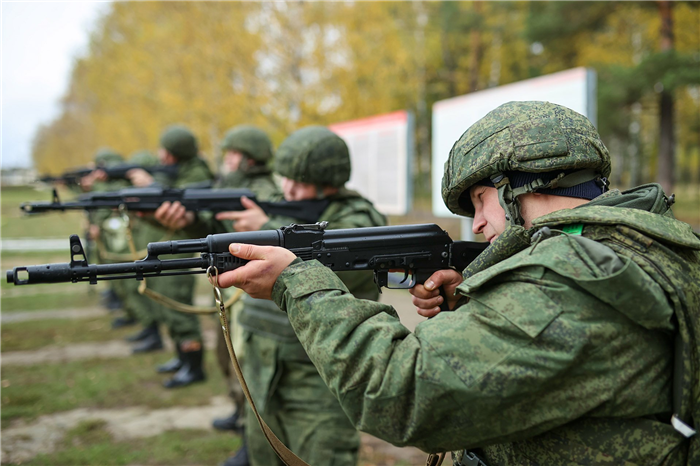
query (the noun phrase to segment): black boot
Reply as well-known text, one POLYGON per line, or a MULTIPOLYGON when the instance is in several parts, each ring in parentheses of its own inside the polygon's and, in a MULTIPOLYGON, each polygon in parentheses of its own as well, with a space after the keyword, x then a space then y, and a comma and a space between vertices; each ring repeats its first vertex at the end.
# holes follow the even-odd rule
POLYGON ((163 343, 158 332, 150 335, 146 338, 142 340, 136 345, 132 347, 132 353, 139 353, 155 351, 163 349, 163 343))
POLYGON ((204 381, 206 377, 203 371, 202 365, 203 359, 203 349, 186 352, 182 351, 180 357, 183 362, 182 366, 175 374, 172 378, 164 382, 164 388, 176 388, 186 386, 198 382, 204 381))
POLYGON ((238 433, 242 433, 243 426, 239 423, 239 419, 240 415, 237 409, 232 415, 226 418, 222 418, 216 419, 211 423, 213 427, 218 430, 228 430, 233 431, 238 433))
POLYGON ((138 322, 136 319, 129 317, 118 317, 112 320, 111 327, 112 329, 116 329, 128 326, 134 325, 138 322))
POLYGON ((242 447, 238 450, 234 456, 230 457, 223 463, 219 466, 250 466, 250 464, 247 451, 247 447, 245 442, 242 447))
POLYGON ((103 292, 101 296, 101 303, 104 307, 110 311, 110 312, 121 308, 122 304, 120 299, 116 293, 111 289, 110 289, 103 292))
POLYGON ((156 367, 156 373, 167 373, 176 372, 181 369, 184 363, 181 356, 181 352, 180 348, 176 346, 176 356, 171 359, 163 364, 156 367))
POLYGON ((159 330, 158 329, 158 324, 154 323, 150 325, 145 327, 140 331, 134 334, 125 337, 126 341, 134 342, 141 341, 153 334, 158 334, 159 330))

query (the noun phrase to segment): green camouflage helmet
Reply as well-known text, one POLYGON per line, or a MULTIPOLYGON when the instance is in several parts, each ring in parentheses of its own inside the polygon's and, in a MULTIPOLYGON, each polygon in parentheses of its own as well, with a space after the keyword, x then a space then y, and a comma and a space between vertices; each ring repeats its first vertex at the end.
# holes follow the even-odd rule
POLYGON ((124 158, 118 153, 114 150, 110 148, 104 147, 106 148, 100 148, 96 153, 94 159, 96 166, 110 166, 122 163, 124 162, 124 158))
POLYGON ((275 171, 285 177, 297 181, 322 186, 341 187, 349 180, 351 171, 351 163, 348 147, 344 140, 327 128, 320 126, 309 126, 296 131, 283 141, 279 147, 275 159, 275 171))
POLYGON ((531 101, 527 102, 510 102, 499 106, 469 128, 452 147, 445 169, 442 185, 442 196, 447 207, 454 213, 471 217, 475 213, 469 197, 469 189, 482 180, 489 179, 499 191, 499 200, 508 214, 508 220, 519 218, 519 212, 511 212, 507 207, 520 208, 514 199, 521 194, 539 190, 574 186, 592 180, 606 184, 611 168, 609 153, 595 128, 587 118, 563 106, 546 102, 531 101), (537 179, 521 188, 511 190, 506 172, 544 173, 559 172, 554 178, 537 179))
POLYGON ((180 125, 173 125, 165 129, 160 138, 160 145, 169 152, 179 161, 183 161, 192 159, 198 156, 198 146, 196 138, 188 127, 180 125))
POLYGON ((271 140, 265 132, 256 127, 248 125, 242 125, 230 129, 225 135, 220 147, 224 151, 230 150, 241 152, 246 156, 258 162, 265 163, 272 159, 273 153, 271 140))
POLYGON ((147 150, 141 150, 132 154, 129 161, 134 164, 145 167, 158 165, 159 161, 158 157, 154 155, 154 154, 147 150))

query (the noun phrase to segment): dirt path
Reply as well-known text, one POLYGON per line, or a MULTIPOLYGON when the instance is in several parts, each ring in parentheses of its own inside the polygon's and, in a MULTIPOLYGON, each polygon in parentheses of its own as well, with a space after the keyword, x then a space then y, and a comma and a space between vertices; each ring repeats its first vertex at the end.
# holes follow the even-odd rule
POLYGON ((172 408, 152 410, 141 407, 133 407, 107 410, 89 409, 84 408, 42 416, 31 423, 17 422, 2 431, 2 463, 19 463, 27 461, 39 454, 53 452, 64 437, 66 432, 85 421, 94 420, 104 421, 107 429, 115 440, 124 440, 154 436, 173 429, 196 429, 207 430, 211 429, 211 420, 231 410, 231 402, 226 396, 212 398, 209 405, 185 408, 172 408))
MULTIPOLYGON (((69 430, 85 421, 94 420, 103 421, 115 440, 122 440, 154 436, 173 429, 211 429, 211 420, 230 410, 230 402, 226 396, 213 397, 208 405, 197 407, 177 407, 153 410, 137 406, 110 410, 88 409, 84 408, 42 416, 30 423, 16 421, 2 431, 2 463, 19 463, 27 461, 39 454, 53 452, 69 430)), ((131 345, 124 341, 114 340, 103 342, 73 344, 66 346, 50 346, 35 350, 2 353, 1 366, 60 363, 77 360, 99 358, 119 358, 131 356, 131 345)), ((367 434, 362 434, 361 457, 373 465, 391 466, 402 460, 413 465, 425 464, 426 454, 415 448, 398 448, 367 434)), ((85 308, 66 310, 2 313, 2 323, 55 318, 79 319, 105 315, 102 308, 85 308)), ((397 308, 405 325, 411 330, 423 319, 415 314, 405 291, 385 291, 381 299, 397 308)), ((204 331, 205 346, 211 348, 215 347, 216 329, 204 331)), ((168 350, 172 350, 172 341, 165 336, 164 342, 168 350)))
MULTIPOLYGON (((122 340, 112 340, 99 342, 77 343, 65 346, 51 345, 36 350, 5 352, 0 355, 2 366, 62 363, 87 359, 100 359, 123 358, 131 356, 131 350, 132 344, 122 340)), ((216 330, 203 330, 204 343, 206 348, 214 348, 216 344, 216 330)), ((171 339, 166 335, 163 339, 165 350, 171 352, 174 347, 171 339)))
POLYGON ((50 319, 87 319, 91 318, 102 317, 106 315, 106 311, 101 307, 89 307, 91 308, 62 309, 39 311, 23 311, 3 312, 0 316, 0 322, 5 323, 10 323, 50 319))
MULTIPOLYGON (((211 398, 209 405, 187 408, 172 408, 152 410, 141 407, 135 407, 106 410, 82 408, 40 417, 31 423, 17 422, 2 431, 2 464, 11 463, 19 464, 30 460, 40 454, 51 454, 63 439, 67 431, 86 421, 103 421, 107 430, 118 441, 155 436, 174 429, 192 429, 209 430, 213 419, 230 410, 230 401, 224 396, 211 398)), ((400 460, 407 461, 411 464, 423 464, 426 455, 416 448, 398 448, 369 435, 362 433, 362 457, 372 459, 373 464, 391 465, 400 460)))

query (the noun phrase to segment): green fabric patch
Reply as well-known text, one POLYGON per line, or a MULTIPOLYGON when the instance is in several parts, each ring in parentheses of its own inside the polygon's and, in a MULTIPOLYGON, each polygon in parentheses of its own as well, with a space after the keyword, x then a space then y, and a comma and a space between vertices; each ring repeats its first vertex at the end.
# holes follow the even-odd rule
POLYGON ((572 235, 581 235, 582 233, 583 228, 583 224, 571 224, 563 227, 562 230, 565 233, 572 235))

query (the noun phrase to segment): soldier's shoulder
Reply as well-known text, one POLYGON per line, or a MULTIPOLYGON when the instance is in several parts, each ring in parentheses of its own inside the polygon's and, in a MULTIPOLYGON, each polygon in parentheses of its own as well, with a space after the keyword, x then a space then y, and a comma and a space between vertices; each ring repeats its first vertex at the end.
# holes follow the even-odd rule
POLYGON ((625 263, 613 250, 603 244, 581 236, 569 235, 558 235, 539 242, 466 279, 460 287, 461 292, 468 293, 475 291, 495 279, 508 279, 527 280, 530 274, 535 279, 542 276, 542 270, 549 270, 563 277, 576 281, 594 280, 605 277, 624 267, 625 263))
POLYGON ((345 190, 329 198, 330 203, 326 210, 322 216, 323 220, 328 220, 331 224, 335 221, 347 221, 351 219, 355 224, 351 227, 357 227, 380 226, 386 225, 386 217, 382 214, 374 207, 373 203, 359 194, 352 191, 345 190))

